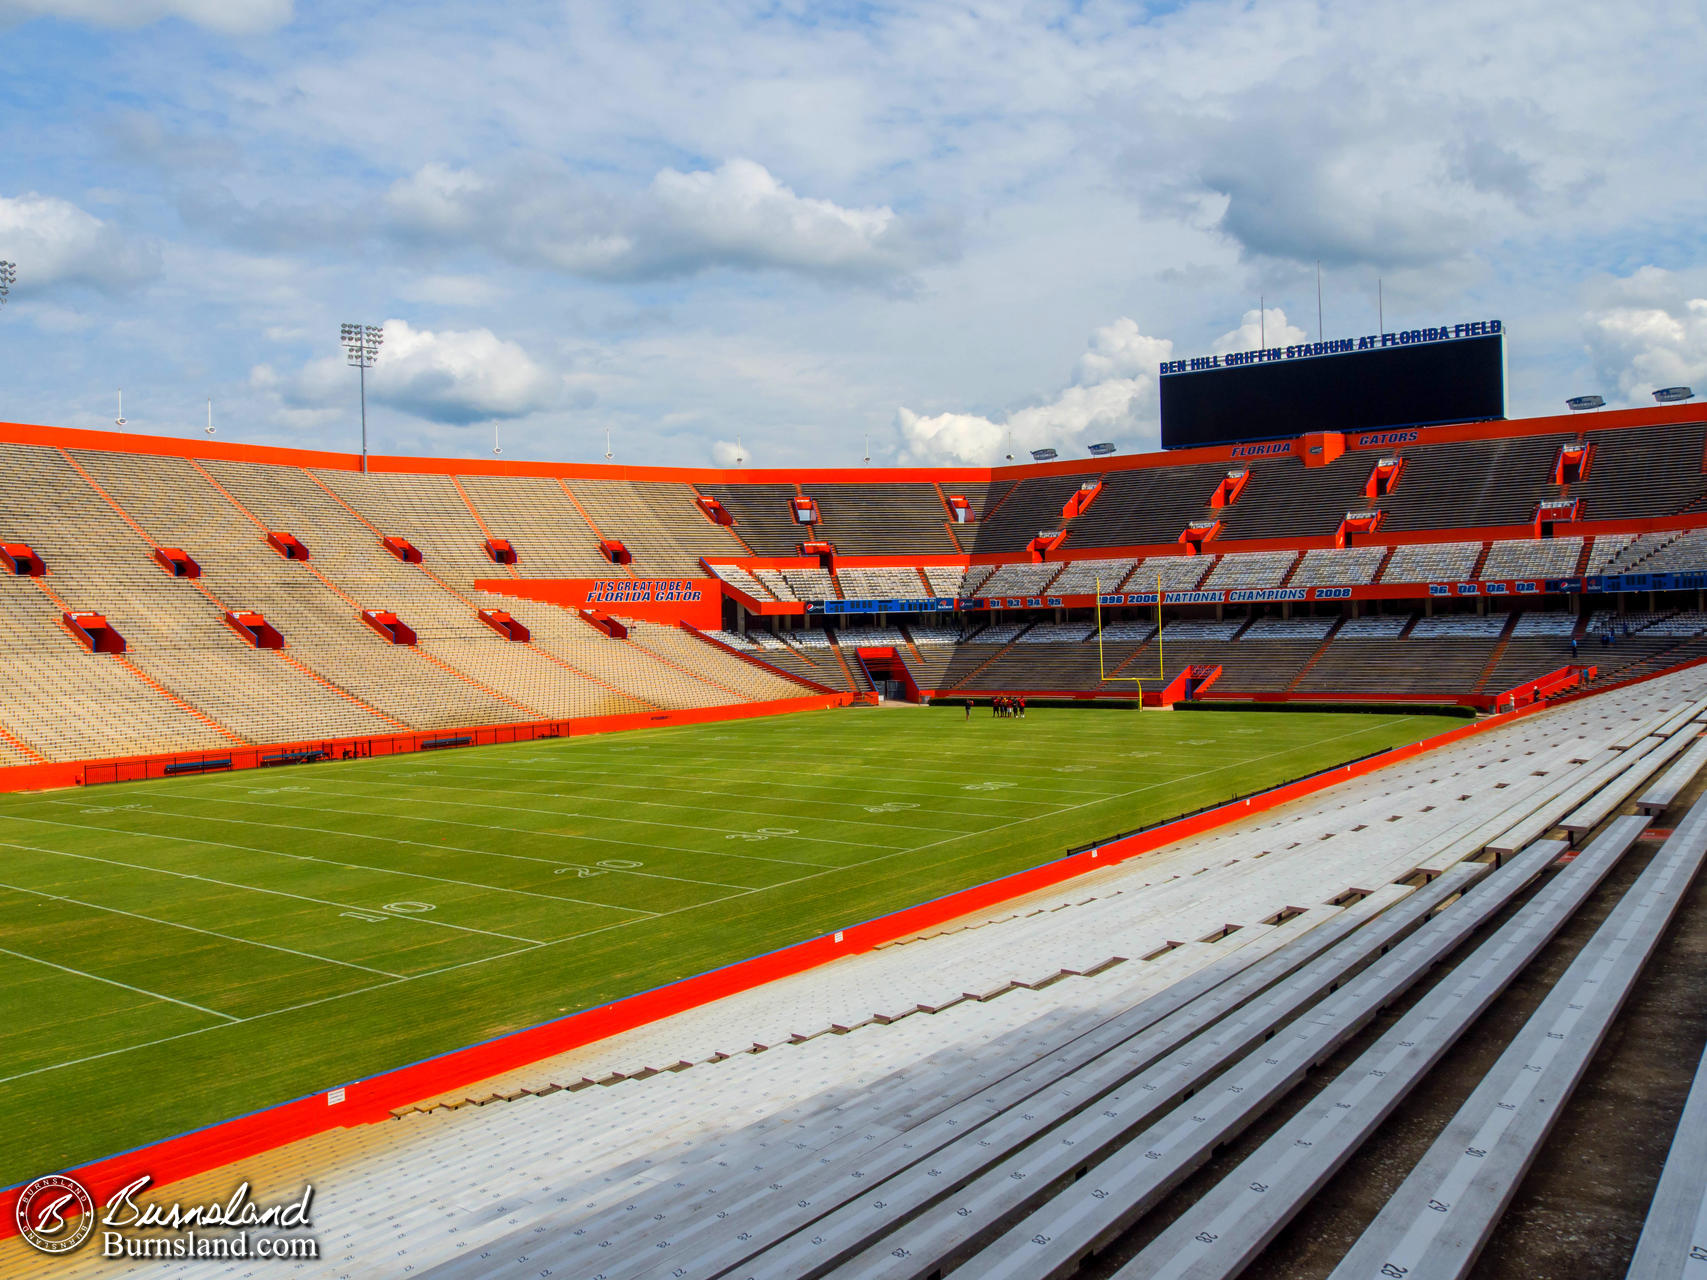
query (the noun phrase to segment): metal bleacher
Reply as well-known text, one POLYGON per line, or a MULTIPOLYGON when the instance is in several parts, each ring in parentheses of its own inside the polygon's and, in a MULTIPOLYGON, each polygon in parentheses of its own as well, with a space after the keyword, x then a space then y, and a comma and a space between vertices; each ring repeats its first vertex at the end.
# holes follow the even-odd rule
MULTIPOLYGON (((1661 757, 1697 768, 1707 674, 1691 670, 1534 714, 1297 802, 1072 881, 409 1107, 391 1124, 336 1131, 272 1153, 265 1172, 285 1184, 314 1172, 324 1267, 338 1274, 408 1273, 443 1280, 517 1280, 546 1273, 624 1280, 730 1277, 1035 1277, 1073 1274, 1082 1258, 1165 1204, 1167 1226, 1125 1258, 1120 1277, 1236 1276, 1343 1166, 1596 894, 1601 894, 1649 821, 1613 813, 1575 859, 1561 863, 1564 840, 1511 834, 1535 817, 1594 801, 1609 783, 1636 794, 1661 757), (1259 1121, 1235 1162, 1177 1206, 1184 1178, 1259 1121), (1350 1048, 1322 1089, 1292 1096, 1311 1068, 1350 1048)), ((1695 804, 1647 865, 1335 1274, 1459 1276, 1498 1216, 1707 854, 1707 805, 1695 804)), ((1674 1262, 1692 1248, 1706 1161, 1698 1085, 1637 1256, 1674 1262)), ((227 1274, 212 1263, 184 1275, 227 1274)))
POLYGON ((1707 1054, 1703 1056, 1675 1135, 1627 1275, 1627 1280, 1688 1280, 1707 1260, 1707 1054))
MULTIPOLYGON (((0 764, 212 749, 558 717, 579 717, 799 696, 800 687, 682 633, 654 634, 648 643, 613 641, 561 610, 524 603, 514 610, 534 633, 529 643, 513 643, 479 621, 479 608, 518 606, 514 599, 477 592, 475 582, 504 574, 484 551, 479 511, 519 545, 531 572, 609 573, 587 520, 556 481, 465 478, 468 500, 451 476, 372 474, 98 451, 0 445, 6 537, 31 544, 51 567, 47 578, 11 577, 0 597, 0 622, 17 659, 0 676, 0 764), (57 622, 64 609, 103 613, 127 644, 122 655, 88 653, 57 622), (251 648, 224 620, 226 610, 258 611, 284 638, 281 649, 251 648), (415 644, 394 645, 361 620, 365 609, 393 611, 415 634, 415 644), (199 577, 173 577, 153 560, 155 547, 182 547, 199 567, 199 577), (310 549, 309 560, 286 560, 265 539, 273 530, 291 533, 310 549), (387 536, 406 538, 423 556, 409 565, 380 545, 387 536)), ((718 538, 728 538, 689 507, 686 514, 718 538)))
POLYGON ((694 505, 692 491, 684 484, 576 478, 565 483, 605 536, 619 538, 631 553, 635 570, 646 575, 702 576, 701 557, 736 556, 747 554, 730 529, 713 523, 694 505))
POLYGON ((1557 1118, 1568 1102, 1707 854, 1707 805, 1698 804, 1675 830, 1564 973, 1442 1133, 1333 1274, 1339 1280, 1386 1274, 1455 1277, 1465 1274, 1485 1244, 1557 1118))
POLYGON ((879 485, 814 484, 802 487, 819 505, 821 520, 817 536, 833 544, 870 555, 955 554, 958 549, 944 526, 948 515, 934 483, 890 483, 879 485))

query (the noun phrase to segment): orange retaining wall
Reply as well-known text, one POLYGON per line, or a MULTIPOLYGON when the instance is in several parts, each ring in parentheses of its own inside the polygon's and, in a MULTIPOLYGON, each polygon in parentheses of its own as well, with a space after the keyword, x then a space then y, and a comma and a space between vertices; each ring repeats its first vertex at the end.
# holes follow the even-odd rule
MULTIPOLYGON (((660 1019, 810 969, 1160 848, 1179 840, 1314 793, 1535 712, 1542 704, 1534 704, 1168 823, 1125 836, 1045 864, 777 950, 555 1020, 249 1114, 68 1170, 100 1201, 141 1174, 150 1174, 156 1185, 165 1185, 327 1130, 388 1119, 393 1108, 458 1088, 660 1019)), ((15 1230, 16 1185, 0 1193, 0 1239, 15 1230)), ((819 706, 825 699, 802 699, 819 706)))
POLYGON ((16 766, 0 769, 0 793, 194 775, 168 775, 168 765, 231 759, 230 771, 262 767, 262 757, 313 749, 325 750, 330 760, 339 759, 347 748, 362 757, 411 753, 423 750, 423 743, 467 735, 471 747, 656 727, 669 724, 691 724, 758 717, 852 705, 852 694, 830 693, 774 701, 701 708, 451 728, 430 731, 244 746, 226 749, 16 766))

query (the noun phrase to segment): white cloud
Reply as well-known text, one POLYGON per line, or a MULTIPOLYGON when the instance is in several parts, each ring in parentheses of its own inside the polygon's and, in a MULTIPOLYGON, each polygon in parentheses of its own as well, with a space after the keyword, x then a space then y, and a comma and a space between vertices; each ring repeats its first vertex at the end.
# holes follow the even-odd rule
POLYGON ((126 238, 116 228, 66 201, 32 192, 13 198, 0 197, 0 258, 16 262, 19 296, 58 284, 85 284, 111 293, 126 290, 155 276, 160 270, 159 252, 151 243, 126 238))
MULTIPOLYGON (((487 329, 431 332, 395 319, 386 321, 384 344, 367 381, 369 399, 430 421, 460 426, 488 420, 520 418, 551 407, 563 396, 564 382, 546 371, 519 345, 499 338, 487 329)), ((292 407, 321 407, 350 395, 351 372, 339 357, 328 357, 308 363, 297 375, 282 382, 284 401, 292 407)), ((263 365, 252 371, 251 382, 260 388, 280 381, 263 365)))
POLYGON ((135 27, 168 18, 179 18, 229 35, 251 34, 273 30, 287 23, 293 15, 293 0, 0 0, 0 20, 48 16, 106 26, 135 27))
POLYGON ((1707 298, 1690 297, 1682 281, 1663 269, 1644 267, 1626 280, 1618 282, 1608 303, 1590 310, 1584 318, 1586 341, 1604 385, 1629 402, 1650 403, 1652 390, 1682 384, 1707 393, 1707 298))
POLYGON ((1252 309, 1244 313, 1239 327, 1220 336, 1210 348, 1214 354, 1222 355, 1237 352, 1301 343, 1309 339, 1304 330, 1290 323, 1282 308, 1266 308, 1261 310, 1252 309))
POLYGON ((651 183, 651 195, 688 255, 703 255, 734 265, 753 267, 776 266, 807 271, 857 271, 902 265, 892 260, 889 246, 895 243, 896 218, 890 207, 844 208, 828 200, 800 197, 757 163, 736 158, 714 170, 685 173, 666 168, 651 183))
POLYGON ((904 274, 933 252, 887 206, 849 208, 824 199, 800 196, 753 160, 734 159, 711 171, 661 170, 642 193, 611 193, 556 171, 514 171, 494 177, 432 163, 394 184, 386 198, 396 225, 404 234, 452 245, 480 244, 520 264, 546 264, 574 275, 617 281, 680 277, 718 266, 750 270, 776 269, 825 276, 886 277, 904 274))
POLYGON ((1159 363, 1172 357, 1172 341, 1143 335, 1134 320, 1124 317, 1094 332, 1087 351, 1079 360, 1077 381, 1046 404, 1018 409, 997 421, 981 415, 954 412, 925 416, 903 407, 896 414, 903 441, 902 462, 985 465, 1004 462, 1010 435, 1016 459, 1033 448, 1050 447, 1064 450, 1093 441, 1088 438, 1125 433, 1154 435, 1156 369, 1159 363))
POLYGON ((751 451, 737 442, 719 440, 713 443, 712 454, 714 463, 721 467, 732 467, 751 463, 751 451))

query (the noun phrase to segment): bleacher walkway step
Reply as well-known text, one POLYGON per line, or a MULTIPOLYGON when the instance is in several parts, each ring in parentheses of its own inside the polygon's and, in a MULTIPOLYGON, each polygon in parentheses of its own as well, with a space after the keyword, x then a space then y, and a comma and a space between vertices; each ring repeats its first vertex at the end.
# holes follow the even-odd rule
POLYGON ((1529 965, 1635 843, 1648 820, 1628 817, 1619 819, 1580 856, 1565 866, 1492 936, 1456 967, 1322 1092, 1116 1274, 1118 1280, 1224 1280, 1240 1273, 1385 1121, 1450 1048, 1529 965))
MULTIPOLYGON (((862 1144, 850 1134, 814 1166, 782 1183, 763 1161, 709 1185, 702 1176, 690 1198, 682 1195, 687 1185, 665 1188, 658 1200, 590 1219, 570 1213, 550 1223, 556 1239, 528 1232, 529 1258, 562 1274, 605 1273, 609 1280, 647 1268, 609 1269, 612 1256, 638 1256, 656 1245, 670 1258, 693 1259, 694 1274, 713 1274, 712 1258, 739 1261, 902 1169, 925 1160, 995 1118, 1038 1099, 1068 1115, 1086 1100, 1085 1071, 1117 1084, 1344 940, 1397 901, 1418 899, 1395 887, 1344 909, 1320 908, 1297 917, 1130 1006, 1051 1051, 999 1072, 993 1081, 916 1124, 900 1136, 862 1144)), ((479 1265, 455 1265, 432 1272, 436 1280, 487 1275, 479 1265)))
POLYGON ((1603 922, 1443 1132, 1332 1275, 1332 1280, 1372 1280, 1395 1275, 1447 1280, 1464 1275, 1473 1264, 1580 1080, 1707 856, 1707 803, 1698 802, 1603 922))
POLYGON ((1085 1254, 1108 1244, 1212 1156, 1216 1147, 1236 1136, 1372 1020, 1494 917, 1556 859, 1564 846, 1558 842, 1538 842, 1486 877, 1477 889, 1390 950, 1362 973, 1213 1080, 1193 1096, 1110 1153, 1043 1204, 1034 1196, 1031 1212, 968 1262, 969 1274, 988 1278, 1060 1276, 1071 1271, 1085 1254))
MULTIPOLYGON (((982 1233, 1009 1215, 1030 1211, 1038 1198, 1180 1101, 1193 1096, 1216 1073, 1269 1038, 1276 1028, 1427 927, 1428 918, 1484 876, 1490 869, 1477 863, 1453 869, 1340 938, 1331 940, 1309 961, 1232 1009, 1205 1001, 1202 1009, 1190 1005, 1170 1022, 1025 1101, 1024 1109, 1013 1107, 880 1185, 864 1180, 861 1195, 765 1254, 742 1264, 736 1275, 771 1280, 802 1280, 832 1272, 854 1276, 915 1277, 957 1266, 982 1233)), ((696 1260, 687 1264, 687 1277, 712 1276, 696 1260)), ((967 1275, 982 1275, 983 1259, 967 1275)), ((725 1265, 737 1259, 717 1255, 725 1265)))

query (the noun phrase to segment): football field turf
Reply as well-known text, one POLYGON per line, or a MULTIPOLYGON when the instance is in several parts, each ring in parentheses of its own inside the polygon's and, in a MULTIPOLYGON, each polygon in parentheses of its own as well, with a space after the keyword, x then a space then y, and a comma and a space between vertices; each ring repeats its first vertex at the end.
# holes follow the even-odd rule
POLYGON ((838 711, 77 790, 0 796, 0 1075, 9 1119, 0 1157, 0 1187, 604 1002, 1054 859, 1076 846, 1454 727, 1433 715, 1040 710, 1016 722, 943 708, 838 711))

